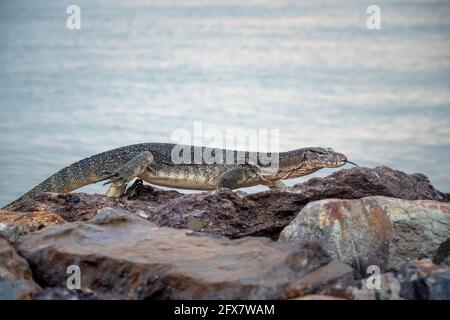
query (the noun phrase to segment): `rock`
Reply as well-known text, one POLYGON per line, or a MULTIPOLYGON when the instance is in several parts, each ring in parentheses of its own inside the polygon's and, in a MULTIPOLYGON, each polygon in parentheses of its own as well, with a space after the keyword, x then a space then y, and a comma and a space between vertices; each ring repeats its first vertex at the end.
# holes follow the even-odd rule
POLYGON ((407 200, 433 200, 446 202, 450 202, 450 195, 439 191, 434 188, 428 178, 424 175, 419 173, 409 174, 383 166, 373 168, 357 167, 349 169, 343 169, 323 178, 313 178, 304 183, 293 186, 298 192, 305 193, 310 199, 310 201, 328 198, 355 199, 377 195, 382 196, 399 198, 407 200))
POLYGON ((13 247, 10 246, 6 240, 0 237, 0 300, 31 299, 33 295, 40 291, 40 287, 36 284, 32 278, 32 274, 27 262, 17 254, 13 247))
POLYGON ((402 265, 397 273, 385 273, 380 276, 380 285, 379 289, 370 288, 366 285, 367 279, 362 280, 355 286, 350 286, 346 289, 353 299, 360 300, 397 300, 401 299, 416 300, 450 300, 450 268, 437 266, 432 263, 430 259, 423 259, 408 262, 402 265))
POLYGON ((397 270, 401 264, 415 259, 428 257, 437 261, 445 261, 449 254, 448 240, 450 236, 450 203, 424 200, 411 201, 377 196, 353 200, 328 199, 309 203, 283 231, 280 236, 280 240, 295 245, 305 242, 316 241, 332 256, 345 263, 352 265, 364 275, 368 266, 373 265, 379 266, 382 271, 397 270))
POLYGON ((86 221, 95 216, 98 210, 108 207, 123 209, 156 223, 160 226, 164 226, 176 228, 184 228, 234 238, 241 238, 247 236, 264 236, 276 238, 283 227, 290 222, 293 216, 275 217, 273 211, 266 211, 257 203, 240 196, 228 189, 221 189, 210 192, 195 193, 179 196, 170 192, 171 196, 168 198, 164 191, 158 190, 148 186, 139 186, 134 190, 139 196, 130 200, 124 198, 116 199, 97 194, 91 195, 83 193, 72 193, 66 194, 44 193, 35 197, 23 205, 19 209, 24 211, 43 210, 56 213, 68 222, 81 221, 86 221))
POLYGON ((245 197, 240 196, 228 189, 221 189, 210 192, 206 192, 190 194, 177 198, 158 208, 157 213, 149 216, 149 220, 160 226, 164 226, 176 228, 187 228, 193 230, 224 236, 232 239, 250 236, 264 236, 272 238, 276 238, 281 230, 291 219, 291 217, 276 216, 275 212, 266 210, 256 202, 252 201, 245 197))
POLYGON ((311 293, 323 295, 331 295, 335 296, 335 294, 328 294, 333 292, 332 288, 340 288, 345 287, 354 282, 354 272, 347 264, 343 264, 336 260, 332 260, 329 264, 312 272, 303 278, 303 282, 310 285, 309 286, 311 289, 311 293), (321 279, 321 281, 317 283, 317 279, 321 279))
POLYGON ((367 287, 367 279, 361 280, 357 285, 353 287, 351 286, 345 289, 351 294, 353 300, 404 300, 400 295, 401 285, 399 281, 393 273, 386 273, 380 275, 380 284, 379 288, 367 287))
POLYGON ((407 299, 434 300, 450 300, 450 267, 442 267, 435 265, 428 259, 423 259, 418 261, 412 261, 405 264, 400 268, 397 278, 401 284, 401 296, 407 299))
POLYGON ((81 278, 81 290, 115 298, 140 299, 275 299, 291 298, 309 293, 342 279, 351 278, 353 271, 350 267, 331 259, 319 246, 309 243, 294 249, 280 243, 274 243, 264 238, 246 238, 235 240, 212 237, 183 229, 161 228, 133 214, 117 209, 103 209, 92 219, 87 222, 68 223, 34 232, 21 238, 17 244, 18 251, 28 260, 34 272, 36 279, 47 287, 65 288, 68 275, 66 271, 67 267, 74 264, 80 266, 81 278))
POLYGON ((437 264, 441 264, 443 265, 450 266, 450 238, 449 238, 441 244, 433 258, 433 262, 437 264))
POLYGON ((17 241, 19 237, 33 231, 39 230, 45 227, 65 223, 65 222, 59 215, 43 211, 29 212, 15 212, 0 210, 0 236, 4 238, 12 244, 17 241))
POLYGON ((139 179, 133 186, 132 191, 127 197, 119 198, 111 198, 104 195, 95 194, 77 193, 60 194, 56 193, 43 193, 17 206, 14 211, 26 212, 33 211, 43 211, 56 213, 66 221, 70 222, 79 221, 87 221, 96 215, 97 211, 103 208, 110 207, 120 208, 140 215, 155 214, 155 210, 158 206, 182 195, 181 193, 174 191, 164 191, 148 185, 143 186, 139 179))
POLYGON ((108 207, 125 209, 162 226, 177 228, 186 228, 207 233, 224 236, 234 239, 249 236, 263 236, 276 240, 281 232, 308 202, 332 197, 337 198, 358 198, 375 195, 381 195, 409 199, 428 199, 449 202, 448 195, 434 189, 427 178, 421 174, 410 175, 384 167, 371 168, 358 168, 340 170, 325 178, 315 178, 286 190, 272 190, 246 195, 226 189, 221 189, 210 192, 195 193, 183 195, 175 191, 163 191, 137 182, 127 198, 112 199, 102 195, 90 195, 82 193, 72 194, 42 194, 17 208, 18 211, 32 211, 41 210, 58 214, 67 221, 85 221, 93 217, 99 209, 108 207))
POLYGON ((410 175, 384 167, 343 169, 325 178, 315 178, 285 190, 272 190, 251 194, 223 189, 206 192, 186 194, 154 188, 137 180, 125 197, 117 199, 82 193, 59 194, 49 193, 41 194, 16 207, 16 212, 0 211, 0 234, 16 246, 16 250, 28 261, 29 265, 3 239, 0 248, 0 297, 13 298, 92 300, 101 299, 290 299, 295 298, 315 300, 327 299, 445 299, 448 295, 448 269, 444 268, 450 261, 450 211, 449 196, 433 188, 428 179, 419 173, 410 175), (355 280, 355 272, 348 264, 354 265, 360 276, 367 277, 366 267, 373 264, 381 267, 381 289, 368 289, 363 280, 355 280), (65 285, 68 278, 67 267, 74 264, 81 269, 81 289, 70 289, 65 285), (429 260, 413 260, 426 257, 431 259, 438 267, 429 260))

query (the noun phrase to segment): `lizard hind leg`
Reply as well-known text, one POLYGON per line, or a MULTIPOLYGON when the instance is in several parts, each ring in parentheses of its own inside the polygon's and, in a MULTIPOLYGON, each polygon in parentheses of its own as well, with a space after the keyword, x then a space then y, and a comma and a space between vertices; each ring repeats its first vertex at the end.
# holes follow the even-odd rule
POLYGON ((258 177, 259 177, 259 171, 257 168, 249 167, 235 167, 223 173, 218 180, 217 187, 220 188, 238 189, 246 185, 250 181, 258 177))
POLYGON ((102 185, 110 185, 106 193, 107 196, 112 197, 121 197, 125 193, 128 183, 136 177, 137 177, 149 169, 150 166, 153 162, 153 156, 150 152, 146 151, 141 153, 137 155, 117 169, 111 172, 105 172, 104 174, 105 176, 103 180, 109 180, 102 185))

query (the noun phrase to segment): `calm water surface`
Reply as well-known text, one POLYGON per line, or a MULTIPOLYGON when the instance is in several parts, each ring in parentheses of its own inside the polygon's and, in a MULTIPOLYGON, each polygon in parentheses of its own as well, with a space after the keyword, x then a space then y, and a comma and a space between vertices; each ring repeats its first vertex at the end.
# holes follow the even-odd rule
MULTIPOLYGON (((191 129, 194 121, 202 121, 205 127, 225 130, 229 128, 280 129, 280 149, 289 149, 307 146, 327 146, 346 153, 350 159, 364 166, 386 165, 409 173, 422 172, 430 177, 434 186, 448 192, 450 187, 450 1, 377 1, 382 13, 382 30, 370 31, 366 28, 366 9, 373 1, 165 1, 47 1, 1 0, 0 9, 0 205, 4 205, 62 167, 82 158, 117 146, 150 141, 171 141, 172 131, 181 128, 191 129), (72 31, 65 27, 67 6, 76 2, 81 8, 82 30, 72 31)), ((104 187, 96 185, 82 189, 89 192, 102 192, 104 187)), ((329 174, 333 170, 323 170, 314 176, 329 174)))

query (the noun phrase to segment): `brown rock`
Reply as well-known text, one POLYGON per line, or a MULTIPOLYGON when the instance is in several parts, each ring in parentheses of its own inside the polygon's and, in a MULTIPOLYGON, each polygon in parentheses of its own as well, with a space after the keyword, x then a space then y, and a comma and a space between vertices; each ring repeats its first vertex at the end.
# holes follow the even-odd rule
POLYGON ((427 176, 419 173, 409 174, 383 166, 372 168, 356 167, 349 169, 343 169, 323 178, 313 178, 304 183, 295 185, 294 188, 310 197, 310 201, 328 198, 355 199, 377 195, 382 196, 399 198, 409 200, 432 200, 449 202, 450 198, 448 194, 439 191, 434 188, 427 176), (319 198, 314 199, 317 195, 319 198))
POLYGON ((46 286, 65 288, 67 276, 66 270, 69 265, 75 264, 80 267, 82 290, 100 295, 108 295, 117 298, 145 299, 275 299, 295 297, 312 291, 342 278, 351 277, 352 269, 333 260, 317 245, 309 244, 293 249, 283 244, 278 244, 263 238, 247 238, 236 240, 221 238, 212 238, 192 231, 158 227, 132 214, 120 210, 104 209, 98 213, 96 217, 87 222, 68 223, 29 234, 20 239, 17 246, 20 253, 30 262, 37 279, 46 286))
POLYGON ((425 200, 412 201, 383 197, 368 197, 357 200, 349 200, 331 199, 314 202, 307 205, 280 235, 280 240, 296 245, 308 241, 317 241, 332 256, 355 267, 364 275, 369 265, 378 265, 382 271, 396 270, 404 263, 414 259, 427 257, 444 261, 450 252, 445 246, 450 236, 450 203, 425 200))
POLYGON ((15 212, 0 210, 0 236, 12 243, 16 242, 20 236, 27 234, 27 233, 39 230, 45 227, 65 223, 65 222, 59 215, 43 211, 29 212, 15 212))
POLYGON ((0 300, 31 299, 33 295, 40 291, 40 287, 36 284, 32 278, 31 271, 26 261, 18 255, 14 248, 9 245, 7 241, 0 237, 0 300))
POLYGON ((326 198, 358 198, 375 195, 381 195, 409 199, 429 199, 441 201, 448 201, 447 195, 434 189, 427 178, 421 174, 410 175, 384 167, 378 167, 373 169, 365 168, 344 169, 324 178, 315 178, 287 190, 273 190, 242 196, 227 189, 183 195, 174 191, 164 191, 137 183, 127 198, 113 199, 101 195, 73 194, 42 194, 20 207, 17 211, 32 211, 41 210, 57 213, 67 221, 85 221, 93 217, 99 209, 107 207, 121 208, 146 218, 160 226, 179 228, 191 228, 192 230, 225 236, 229 238, 239 238, 247 236, 263 236, 277 239, 282 230, 298 213, 309 202, 326 198))
POLYGON ((15 208, 15 211, 27 212, 32 211, 44 211, 56 213, 66 221, 72 222, 77 221, 86 221, 95 216, 98 210, 108 207, 119 208, 141 215, 155 214, 156 208, 161 205, 169 201, 183 195, 175 191, 164 191, 148 185, 143 186, 142 182, 137 181, 134 185, 130 194, 122 198, 111 198, 104 195, 97 194, 75 193, 62 194, 54 193, 43 193, 31 199, 15 208))

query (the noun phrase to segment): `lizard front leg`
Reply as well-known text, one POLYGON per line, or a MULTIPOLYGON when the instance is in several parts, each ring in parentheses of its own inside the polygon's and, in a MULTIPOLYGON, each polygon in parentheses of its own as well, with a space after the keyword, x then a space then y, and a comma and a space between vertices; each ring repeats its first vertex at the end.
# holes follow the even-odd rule
POLYGON ((107 196, 112 197, 119 197, 123 195, 129 182, 136 177, 140 175, 150 168, 150 166, 153 162, 153 156, 151 152, 146 151, 137 155, 133 158, 120 167, 115 170, 111 172, 104 172, 105 176, 104 180, 109 180, 103 184, 106 185, 111 184, 106 193, 107 196))
POLYGON ((241 166, 230 169, 222 174, 219 178, 217 185, 218 188, 224 188, 235 189, 240 188, 244 186, 249 182, 260 178, 260 172, 257 167, 247 166, 241 166))

